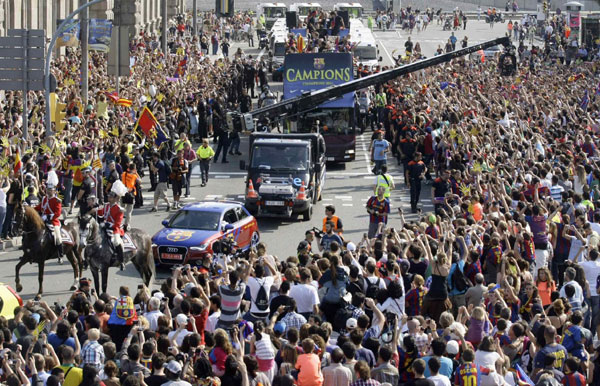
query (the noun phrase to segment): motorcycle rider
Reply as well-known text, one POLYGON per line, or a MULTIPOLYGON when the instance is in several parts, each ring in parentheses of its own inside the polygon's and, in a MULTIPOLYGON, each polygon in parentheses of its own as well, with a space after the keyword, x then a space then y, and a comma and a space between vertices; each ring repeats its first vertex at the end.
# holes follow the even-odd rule
POLYGON ((62 258, 64 254, 63 249, 61 235, 61 228, 60 217, 62 214, 62 201, 57 197, 56 186, 52 184, 48 183, 46 187, 47 194, 35 208, 41 215, 48 229, 52 234, 55 247, 56 247, 59 263, 62 263, 62 258))
POLYGON ((124 232, 122 225, 124 214, 123 210, 119 205, 120 198, 118 194, 113 191, 108 193, 108 202, 101 208, 95 208, 96 214, 104 219, 104 227, 115 251, 120 266, 120 270, 124 270, 124 255, 122 239, 124 232))

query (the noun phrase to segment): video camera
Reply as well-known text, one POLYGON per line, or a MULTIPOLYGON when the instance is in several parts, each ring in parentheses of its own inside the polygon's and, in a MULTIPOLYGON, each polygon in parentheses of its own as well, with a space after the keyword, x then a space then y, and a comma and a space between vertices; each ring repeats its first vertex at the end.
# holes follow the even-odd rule
POLYGON ((321 238, 324 236, 325 232, 322 231, 322 230, 315 227, 314 227, 310 230, 313 232, 314 232, 316 237, 321 238))
POLYGON ((212 248, 214 254, 222 254, 230 256, 234 258, 246 257, 245 252, 237 248, 238 246, 234 239, 224 238, 218 240, 213 243, 212 248))

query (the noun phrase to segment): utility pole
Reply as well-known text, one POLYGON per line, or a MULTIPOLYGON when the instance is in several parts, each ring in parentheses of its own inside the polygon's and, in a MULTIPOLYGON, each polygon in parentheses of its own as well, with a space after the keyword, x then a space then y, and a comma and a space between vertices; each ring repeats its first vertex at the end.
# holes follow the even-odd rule
POLYGON ((197 0, 193 0, 193 32, 194 36, 196 36, 198 35, 197 28, 197 0))
MULTIPOLYGON (((88 46, 89 22, 89 8, 85 7, 80 14, 80 27, 81 49, 82 56, 81 61, 81 95, 83 108, 86 108, 88 100, 88 90, 89 68, 88 60, 89 58, 88 46)), ((86 4, 88 0, 80 0, 80 7, 86 4)))
POLYGON ((168 22, 168 17, 167 13, 168 5, 168 0, 162 0, 162 34, 161 38, 162 42, 162 47, 165 60, 167 59, 167 44, 168 22))
POLYGON ((69 22, 83 10, 88 8, 90 6, 107 0, 92 0, 85 3, 67 16, 54 33, 48 46, 45 60, 44 77, 44 83, 46 106, 46 134, 48 138, 53 136, 51 123, 50 98, 50 66, 52 58, 52 50, 54 49, 58 36, 62 33, 69 22))
POLYGON ((121 35, 120 37, 121 29, 121 0, 116 0, 115 5, 115 13, 113 16, 113 28, 117 27, 116 28, 117 47, 116 52, 116 91, 118 95, 120 91, 120 65, 121 35))

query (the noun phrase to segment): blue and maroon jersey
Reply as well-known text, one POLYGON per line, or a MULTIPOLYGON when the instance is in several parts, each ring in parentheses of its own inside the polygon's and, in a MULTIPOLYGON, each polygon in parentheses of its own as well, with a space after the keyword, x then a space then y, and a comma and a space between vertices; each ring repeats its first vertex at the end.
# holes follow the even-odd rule
POLYGON ((454 385, 461 386, 481 386, 481 375, 486 375, 490 373, 490 370, 474 364, 471 362, 466 362, 458 367, 455 372, 454 385))

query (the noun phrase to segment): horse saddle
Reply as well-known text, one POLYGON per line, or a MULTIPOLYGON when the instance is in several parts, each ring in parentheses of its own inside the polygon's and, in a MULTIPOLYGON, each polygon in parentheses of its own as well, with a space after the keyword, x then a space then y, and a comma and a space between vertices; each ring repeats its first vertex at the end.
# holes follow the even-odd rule
POLYGON ((126 233, 125 234, 122 238, 123 246, 123 252, 133 252, 137 250, 137 248, 128 232, 126 233))
POLYGON ((72 238, 70 233, 68 232, 63 228, 61 228, 60 231, 61 239, 63 244, 72 245, 74 245, 75 244, 73 239, 72 238))

